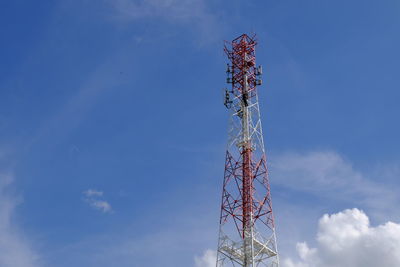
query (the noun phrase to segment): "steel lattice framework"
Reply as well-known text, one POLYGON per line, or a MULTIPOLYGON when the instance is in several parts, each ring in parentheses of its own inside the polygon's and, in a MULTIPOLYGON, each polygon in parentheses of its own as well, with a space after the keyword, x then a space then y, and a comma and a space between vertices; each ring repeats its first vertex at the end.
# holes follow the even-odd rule
POLYGON ((256 44, 255 36, 251 37, 244 34, 225 45, 225 51, 230 62, 227 67, 227 82, 232 84, 232 88, 225 91, 225 106, 231 111, 230 120, 229 134, 226 156, 220 222, 220 226, 216 267, 237 266, 254 267, 258 266, 279 267, 274 221, 268 176, 268 172, 264 147, 257 92, 256 87, 261 84, 262 68, 256 66, 255 48, 256 44))

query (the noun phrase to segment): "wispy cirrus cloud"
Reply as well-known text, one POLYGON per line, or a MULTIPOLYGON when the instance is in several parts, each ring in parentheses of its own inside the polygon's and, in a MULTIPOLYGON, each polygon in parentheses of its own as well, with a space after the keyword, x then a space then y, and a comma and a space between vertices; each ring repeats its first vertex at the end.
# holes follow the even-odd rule
POLYGON ((273 158, 271 165, 271 170, 274 184, 279 185, 291 190, 337 201, 341 201, 349 203, 353 205, 360 205, 378 211, 385 211, 390 203, 394 203, 400 198, 393 188, 378 181, 377 177, 371 177, 371 174, 359 169, 356 169, 351 162, 336 152, 332 151, 311 151, 313 152, 301 153, 292 152, 280 154, 273 158))
POLYGON ((204 0, 148 0, 144 1, 136 0, 105 0, 106 3, 114 9, 114 17, 121 22, 128 22, 146 19, 158 19, 162 21, 187 27, 191 32, 195 32, 199 34, 202 43, 213 41, 217 39, 216 37, 222 29, 222 24, 216 13, 209 8, 209 3, 204 0))
POLYGON ((176 21, 202 19, 207 16, 206 7, 206 2, 203 0, 148 0, 144 1, 130 0, 117 0, 115 1, 110 1, 119 13, 119 15, 126 19, 135 19, 151 17, 158 17, 176 21))
POLYGON ((109 213, 113 211, 110 203, 103 199, 103 193, 104 192, 93 189, 89 189, 85 191, 84 190, 83 194, 85 198, 84 199, 91 207, 104 213, 109 213))

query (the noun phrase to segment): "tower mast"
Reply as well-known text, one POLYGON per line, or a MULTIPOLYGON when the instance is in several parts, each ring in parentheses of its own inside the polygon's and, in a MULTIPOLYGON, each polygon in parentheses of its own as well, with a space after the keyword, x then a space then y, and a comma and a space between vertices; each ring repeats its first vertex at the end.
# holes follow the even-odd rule
POLYGON ((256 38, 243 34, 226 45, 224 49, 230 62, 227 67, 227 82, 233 86, 225 91, 225 106, 231 111, 229 134, 226 156, 222 198, 217 259, 216 267, 235 266, 254 267, 258 266, 273 267, 279 267, 279 260, 277 250, 275 230, 267 167, 256 87, 262 83, 260 77, 262 73, 261 66, 256 66, 255 48, 256 44, 256 38))

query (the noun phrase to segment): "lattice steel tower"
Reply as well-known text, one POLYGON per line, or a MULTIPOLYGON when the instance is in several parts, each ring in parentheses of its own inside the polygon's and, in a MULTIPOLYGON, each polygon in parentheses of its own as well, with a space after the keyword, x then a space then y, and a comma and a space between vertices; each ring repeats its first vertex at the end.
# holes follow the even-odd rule
POLYGON ((224 177, 220 222, 220 226, 216 267, 235 266, 254 267, 259 266, 278 267, 279 263, 270 190, 259 108, 257 92, 256 88, 261 82, 262 67, 256 65, 255 49, 256 43, 255 36, 251 37, 244 34, 225 45, 224 49, 230 62, 227 67, 227 83, 232 84, 232 89, 225 89, 225 105, 231 112, 230 118, 229 137, 227 146, 224 177))

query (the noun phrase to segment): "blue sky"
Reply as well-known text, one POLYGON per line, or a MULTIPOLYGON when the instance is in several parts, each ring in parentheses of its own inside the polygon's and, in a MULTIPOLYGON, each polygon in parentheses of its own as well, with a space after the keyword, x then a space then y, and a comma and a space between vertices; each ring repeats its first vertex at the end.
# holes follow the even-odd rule
MULTIPOLYGON (((264 68, 264 83, 259 90, 262 119, 271 172, 272 191, 281 257, 293 261, 303 260, 312 267, 312 257, 297 259, 296 243, 306 241, 311 247, 320 245, 315 238, 319 217, 352 208, 363 210, 375 226, 400 219, 397 208, 400 170, 399 116, 400 2, 395 0, 373 1, 330 1, 326 0, 280 1, 135 0, 33 1, 16 0, 0 2, 0 202, 0 265, 5 267, 164 266, 184 267, 197 265, 204 251, 216 248, 219 210, 228 114, 222 103, 226 58, 223 52, 223 40, 230 40, 245 32, 258 34, 257 60, 264 68)), ((365 218, 355 212, 355 218, 365 218)))

